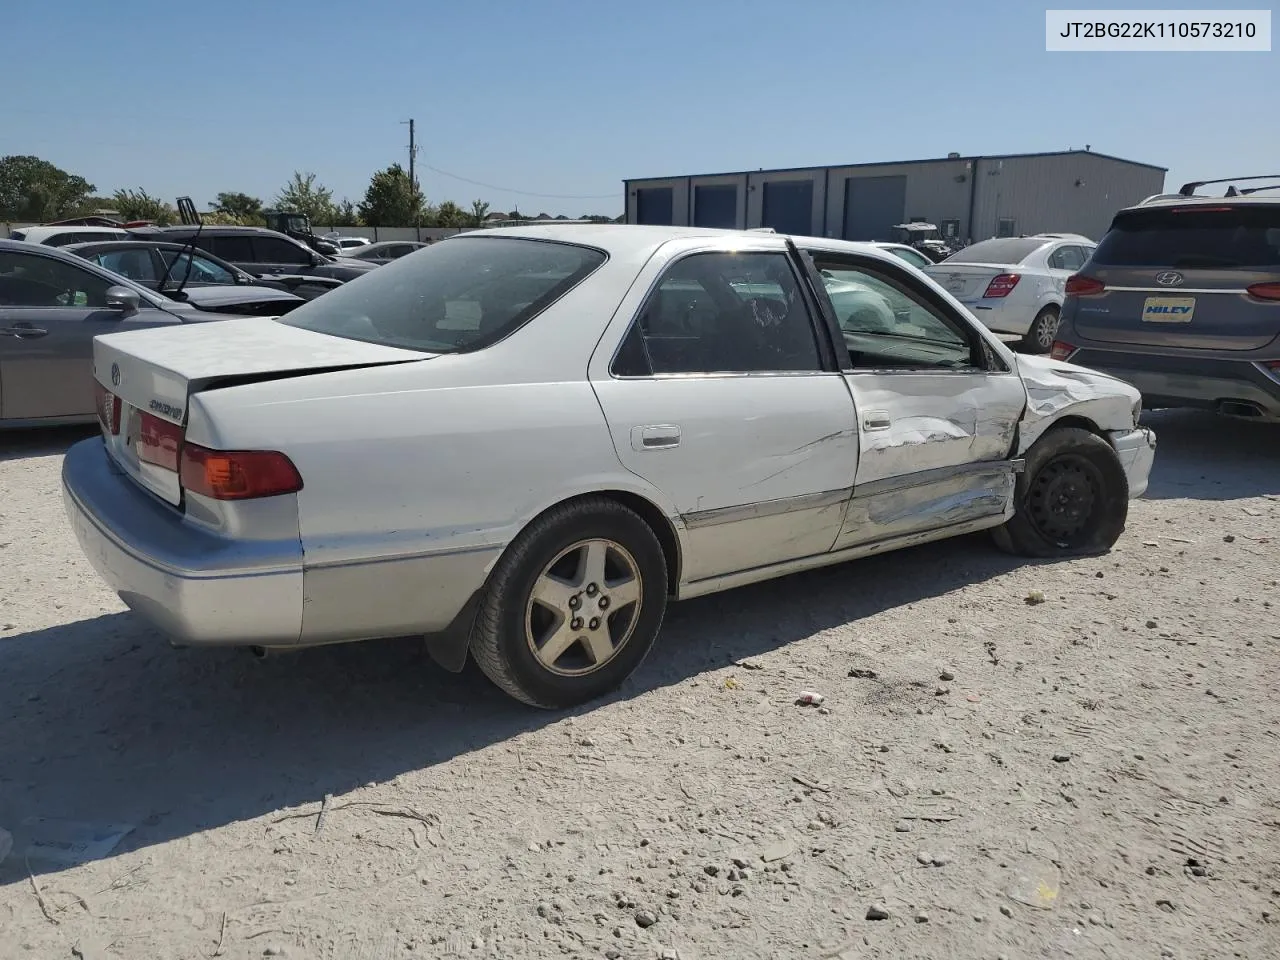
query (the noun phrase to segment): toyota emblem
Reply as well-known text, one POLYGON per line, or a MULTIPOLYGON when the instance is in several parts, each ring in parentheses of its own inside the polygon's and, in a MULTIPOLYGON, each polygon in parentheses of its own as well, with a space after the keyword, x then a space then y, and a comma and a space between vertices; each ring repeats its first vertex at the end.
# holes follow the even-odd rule
POLYGON ((118 363, 113 363, 111 367, 111 382, 113 386, 119 386, 121 381, 121 372, 118 363))
POLYGON ((1183 275, 1175 271, 1161 272, 1155 276, 1155 281, 1162 286, 1176 286, 1182 284, 1184 280, 1183 275))

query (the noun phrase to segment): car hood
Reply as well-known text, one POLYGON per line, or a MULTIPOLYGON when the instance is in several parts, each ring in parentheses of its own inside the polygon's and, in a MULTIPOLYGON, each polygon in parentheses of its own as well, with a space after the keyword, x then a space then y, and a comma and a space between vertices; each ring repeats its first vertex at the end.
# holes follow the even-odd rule
POLYGON ((188 287, 183 290, 185 302, 199 307, 204 310, 215 310, 220 306, 236 304, 259 303, 270 301, 284 303, 301 303, 303 299, 293 294, 270 287, 255 285, 240 285, 223 284, 198 287, 188 287))
POLYGON ((1046 357, 1018 354, 1014 360, 1027 392, 1028 404, 1020 428, 1019 452, 1025 451, 1050 425, 1066 416, 1082 417, 1104 431, 1123 431, 1136 427, 1136 408, 1142 396, 1135 387, 1117 378, 1078 366, 1046 357))

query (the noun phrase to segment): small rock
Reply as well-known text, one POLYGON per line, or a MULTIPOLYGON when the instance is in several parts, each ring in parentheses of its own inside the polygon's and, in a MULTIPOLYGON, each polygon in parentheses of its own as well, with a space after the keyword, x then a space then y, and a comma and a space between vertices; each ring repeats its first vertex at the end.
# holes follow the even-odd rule
POLYGON ((881 921, 889 919, 889 914, 886 908, 881 905, 872 905, 866 912, 866 919, 872 921, 881 921))
POLYGON ((929 915, 924 912, 917 912, 914 917, 914 921, 921 924, 929 922, 929 915))
POLYGON ((826 706, 820 706, 818 709, 818 713, 821 715, 829 715, 831 712, 830 708, 826 706))
POLYGON ((942 867, 951 862, 951 856, 944 854, 934 856, 932 862, 935 867, 942 867))
POLYGON ((680 960, 680 956, 677 950, 673 948, 664 948, 659 955, 659 960, 680 960))
POLYGON ((1148 619, 1145 624, 1146 628, 1151 629, 1157 629, 1158 625, 1157 621, 1153 619, 1148 619))
POLYGON ((1103 926, 1103 920, 1098 914, 1090 914, 1087 919, 1089 924, 1095 926, 1103 926))
POLYGON ((1236 539, 1234 535, 1227 534, 1222 538, 1224 543, 1233 543, 1236 539))
POLYGON ((1025 603, 1032 606, 1042 604, 1047 601, 1043 592, 1039 590, 1031 590, 1025 598, 1025 603))
POLYGON ((795 842, 790 840, 780 840, 769 845, 760 853, 760 859, 767 863, 778 861, 792 855, 797 849, 795 842))
POLYGON ((703 870, 705 874, 711 877, 718 877, 721 868, 717 865, 709 864, 704 866, 703 870))
POLYGON ((972 916, 973 921, 977 923, 981 923, 986 922, 986 915, 978 913, 972 916))
POLYGON ((728 879, 733 882, 741 881, 741 873, 739 869, 735 867, 730 869, 728 873, 728 879))
POLYGON ((877 748, 879 753, 888 753, 890 748, 887 744, 882 744, 877 748))
POLYGON ((937 696, 947 696, 950 692, 950 688, 944 685, 939 685, 935 688, 934 695, 937 696))
POLYGON ((647 910, 638 910, 635 915, 635 921, 638 926, 642 928, 647 928, 652 926, 658 922, 658 915, 651 911, 647 910))
POLYGON ((287 955, 285 948, 273 945, 271 946, 267 946, 263 951, 263 956, 283 957, 287 955))
POLYGON ((485 942, 482 937, 477 936, 473 940, 470 947, 474 950, 480 950, 484 948, 485 942))
POLYGON ((862 668, 851 668, 848 674, 849 677, 861 679, 878 679, 878 673, 874 670, 862 668))
POLYGON ((1005 905, 1001 905, 999 909, 1002 915, 1006 917, 1013 918, 1013 911, 1009 906, 1005 905))
POLYGON ((1057 763, 1065 763, 1071 761, 1071 755, 1066 753, 1057 753, 1052 756, 1052 760, 1057 763))
POLYGON ((949 670, 944 670, 939 674, 939 679, 944 682, 953 682, 956 676, 949 670))
POLYGON ((1155 902, 1157 907, 1167 913, 1172 913, 1176 911, 1176 908, 1172 901, 1165 899, 1159 899, 1155 902))
POLYGON ((917 862, 925 866, 933 866, 933 858, 931 854, 924 852, 919 852, 916 856, 917 862))
POLYGON ((622 953, 615 948, 607 949, 604 954, 606 960, 620 960, 622 953))
POLYGON ((905 820, 901 820, 896 823, 894 828, 895 832, 904 833, 912 832, 913 827, 912 822, 905 820))
POLYGON ((754 862, 749 858, 741 856, 734 856, 731 862, 740 869, 747 869, 751 867, 754 862))

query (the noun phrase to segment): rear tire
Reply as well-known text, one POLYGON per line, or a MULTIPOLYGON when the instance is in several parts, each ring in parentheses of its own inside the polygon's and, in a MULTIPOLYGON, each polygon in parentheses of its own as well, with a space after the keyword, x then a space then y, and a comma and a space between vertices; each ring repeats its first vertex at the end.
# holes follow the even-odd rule
POLYGON ((1047 306, 1038 313, 1033 321, 1031 326, 1023 338, 1022 347, 1028 351, 1040 354, 1046 354, 1050 352, 1054 343, 1060 322, 1060 311, 1056 306, 1047 306))
POLYGON ((591 701, 617 688, 644 661, 659 632, 667 601, 666 559, 656 535, 640 516, 610 498, 592 496, 561 505, 541 515, 515 539, 494 568, 472 632, 471 651, 478 666, 493 683, 518 701, 544 709, 563 709, 591 701))
POLYGON ((1034 443, 1027 454, 1025 471, 1016 478, 1014 516, 993 532, 993 540, 1004 551, 1025 557, 1054 558, 1106 554, 1124 531, 1129 499, 1128 480, 1113 447, 1104 439, 1081 428, 1055 427, 1034 443))

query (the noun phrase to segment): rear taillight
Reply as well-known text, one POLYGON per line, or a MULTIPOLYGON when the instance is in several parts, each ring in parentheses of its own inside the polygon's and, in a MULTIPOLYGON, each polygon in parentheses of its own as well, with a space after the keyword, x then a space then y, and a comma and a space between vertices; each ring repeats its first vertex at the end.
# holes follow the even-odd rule
POLYGON ((999 274, 991 279, 983 295, 984 298, 1002 298, 1008 295, 1016 286, 1019 281, 1020 277, 1014 274, 999 274))
POLYGON ((1262 366, 1271 370, 1280 371, 1280 360, 1272 360, 1268 361, 1261 361, 1262 366))
POLYGON ((1247 288, 1247 294, 1258 299, 1273 301, 1280 301, 1280 282, 1265 282, 1252 285, 1247 288))
POLYGON ((1066 295, 1087 296, 1101 294, 1106 288, 1104 283, 1097 279, 1077 274, 1069 278, 1066 282, 1064 290, 1066 295))
POLYGON ((239 500, 269 497, 296 492, 302 488, 303 482, 295 466, 283 453, 272 451, 232 451, 214 450, 188 443, 181 447, 180 474, 182 486, 189 492, 219 500, 239 500))
POLYGON ((108 391, 100 384, 95 381, 95 404, 99 421, 103 429, 110 435, 118 435, 119 431, 121 415, 121 399, 108 391))
POLYGON ((1055 360, 1062 361, 1066 361, 1077 352, 1078 348, 1075 346, 1063 341, 1055 341, 1050 352, 1050 357, 1055 360))
POLYGON ((149 414, 144 413, 139 416, 139 433, 136 447, 138 460, 175 472, 179 470, 179 453, 183 438, 183 427, 149 414))

